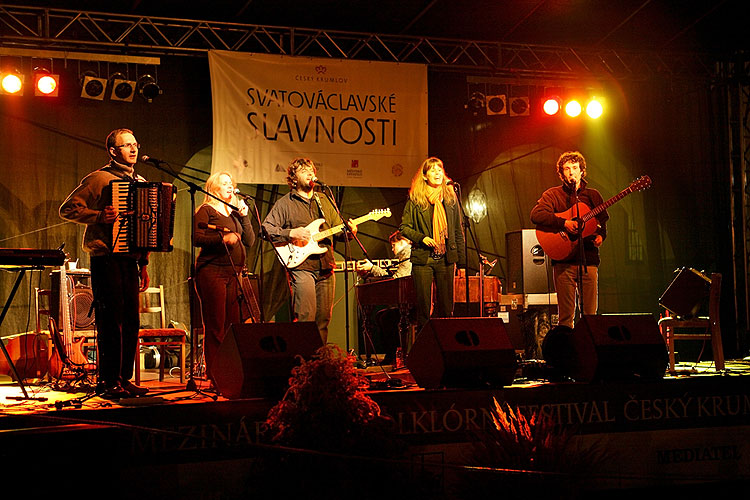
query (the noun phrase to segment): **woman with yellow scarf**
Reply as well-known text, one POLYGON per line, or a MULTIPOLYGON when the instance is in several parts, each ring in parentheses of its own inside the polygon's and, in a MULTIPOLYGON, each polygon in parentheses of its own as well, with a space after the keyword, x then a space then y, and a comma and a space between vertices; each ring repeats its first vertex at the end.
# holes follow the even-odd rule
POLYGON ((404 209, 400 230, 402 234, 412 241, 411 259, 417 306, 417 325, 420 330, 428 320, 432 309, 431 290, 434 282, 436 294, 433 317, 450 317, 453 313, 453 284, 456 264, 465 266, 464 239, 457 197, 446 175, 442 161, 434 156, 424 161, 412 180, 409 196, 404 209))

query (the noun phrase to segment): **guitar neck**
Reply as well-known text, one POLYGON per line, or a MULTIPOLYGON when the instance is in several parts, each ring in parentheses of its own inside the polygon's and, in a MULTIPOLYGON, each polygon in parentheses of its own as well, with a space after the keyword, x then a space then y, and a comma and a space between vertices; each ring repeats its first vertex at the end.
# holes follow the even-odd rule
POLYGON ((629 187, 624 190, 591 210, 585 214, 582 218, 585 222, 596 216, 609 207, 622 199, 629 194, 633 192, 632 187, 629 187))
MULTIPOLYGON (((314 235, 315 242, 321 240, 337 234, 344 229, 344 224, 339 224, 326 230, 321 231, 314 235)), ((352 220, 352 222, 356 225, 369 220, 373 218, 371 214, 367 214, 352 220)))

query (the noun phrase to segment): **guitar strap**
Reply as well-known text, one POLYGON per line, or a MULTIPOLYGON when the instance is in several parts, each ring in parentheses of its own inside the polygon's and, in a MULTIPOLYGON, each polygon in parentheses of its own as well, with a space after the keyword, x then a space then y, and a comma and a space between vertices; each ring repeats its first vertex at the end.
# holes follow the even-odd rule
MULTIPOLYGON (((318 193, 314 193, 314 197, 320 216, 325 219, 325 217, 321 201, 320 201, 318 193)), ((326 218, 326 222, 328 222, 327 220, 326 218)))

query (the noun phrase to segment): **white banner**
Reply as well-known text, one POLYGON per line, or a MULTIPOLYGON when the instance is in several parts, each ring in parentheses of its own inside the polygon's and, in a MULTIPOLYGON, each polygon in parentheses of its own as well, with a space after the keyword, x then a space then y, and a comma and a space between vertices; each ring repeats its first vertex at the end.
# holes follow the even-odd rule
POLYGON ((209 51, 213 109, 213 148, 212 171, 230 171, 239 183, 257 183, 284 184, 286 168, 295 157, 309 157, 317 165, 319 178, 330 185, 381 187, 408 187, 413 173, 427 156, 427 73, 425 65, 310 58, 217 51, 209 51))

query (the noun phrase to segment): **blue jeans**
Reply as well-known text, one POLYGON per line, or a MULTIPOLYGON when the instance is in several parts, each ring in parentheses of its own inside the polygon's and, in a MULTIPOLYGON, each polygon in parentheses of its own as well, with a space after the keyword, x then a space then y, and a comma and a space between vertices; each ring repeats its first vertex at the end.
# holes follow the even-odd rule
POLYGON ((335 278, 333 270, 313 271, 293 269, 288 272, 292 299, 292 304, 294 319, 302 322, 315 321, 319 330, 323 343, 327 343, 328 327, 331 317, 335 291, 335 278))

